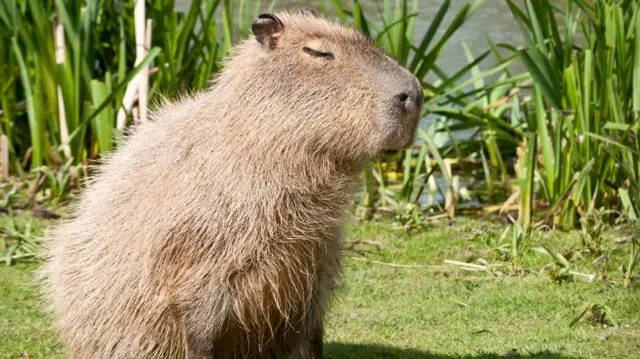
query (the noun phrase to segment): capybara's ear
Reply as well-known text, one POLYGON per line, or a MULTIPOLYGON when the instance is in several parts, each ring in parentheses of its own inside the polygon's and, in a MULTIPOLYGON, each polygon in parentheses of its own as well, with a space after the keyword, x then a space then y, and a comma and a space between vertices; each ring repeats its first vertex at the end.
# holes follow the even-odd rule
POLYGON ((303 7, 299 9, 300 12, 304 14, 310 15, 315 17, 319 17, 318 13, 314 10, 311 8, 307 7, 303 7))
POLYGON ((273 14, 263 13, 258 16, 258 19, 253 22, 252 27, 252 31, 257 41, 261 44, 269 49, 273 49, 275 47, 276 41, 280 34, 283 30, 284 26, 279 18, 273 14))

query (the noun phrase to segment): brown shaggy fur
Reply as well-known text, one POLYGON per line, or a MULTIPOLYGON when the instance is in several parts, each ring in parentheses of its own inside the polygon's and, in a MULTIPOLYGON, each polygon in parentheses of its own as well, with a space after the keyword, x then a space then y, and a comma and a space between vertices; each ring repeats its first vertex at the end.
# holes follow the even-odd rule
POLYGON ((72 219, 58 227, 47 241, 47 260, 41 271, 44 291, 70 359, 189 358, 285 358, 295 354, 300 358, 321 358, 323 315, 340 271, 341 225, 363 157, 406 146, 412 141, 423 99, 418 80, 356 32, 303 11, 261 16, 254 26, 255 36, 238 45, 211 89, 194 97, 161 106, 151 121, 137 126, 89 183, 72 219))

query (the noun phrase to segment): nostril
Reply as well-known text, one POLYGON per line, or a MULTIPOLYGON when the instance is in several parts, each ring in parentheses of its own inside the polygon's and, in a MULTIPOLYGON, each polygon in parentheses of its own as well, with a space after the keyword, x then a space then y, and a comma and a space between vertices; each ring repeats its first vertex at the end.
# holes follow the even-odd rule
POLYGON ((401 104, 403 104, 409 99, 409 95, 408 94, 403 92, 403 93, 396 95, 396 97, 397 101, 401 104))

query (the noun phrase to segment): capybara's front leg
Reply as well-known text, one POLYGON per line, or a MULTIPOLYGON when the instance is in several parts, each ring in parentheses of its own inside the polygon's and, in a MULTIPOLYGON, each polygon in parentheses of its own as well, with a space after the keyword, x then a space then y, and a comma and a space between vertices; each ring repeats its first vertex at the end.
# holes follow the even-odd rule
POLYGON ((301 343, 294 357, 296 359, 323 359, 323 334, 324 332, 322 323, 318 323, 312 327, 312 328, 302 339, 301 343))

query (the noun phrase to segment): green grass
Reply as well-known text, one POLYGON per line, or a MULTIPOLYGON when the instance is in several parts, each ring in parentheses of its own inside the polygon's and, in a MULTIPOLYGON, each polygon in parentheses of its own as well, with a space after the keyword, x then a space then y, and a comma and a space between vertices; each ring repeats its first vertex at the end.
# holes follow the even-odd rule
MULTIPOLYGON (((494 249, 500 246, 501 226, 474 220, 463 219, 450 226, 443 224, 428 225, 426 230, 412 234, 393 229, 392 223, 368 223, 351 226, 348 231, 349 241, 370 241, 370 244, 350 243, 344 257, 345 277, 329 316, 325 341, 327 358, 506 358, 513 351, 525 358, 629 358, 640 353, 640 298, 637 287, 631 293, 623 289, 624 276, 617 269, 627 261, 629 244, 617 245, 612 241, 621 237, 617 230, 609 230, 603 237, 603 252, 610 259, 603 268, 606 280, 590 282, 580 276, 557 282, 539 270, 552 260, 545 255, 531 252, 525 256, 524 271, 515 276, 509 265, 493 268, 493 273, 461 271, 458 266, 443 264, 443 260, 472 261, 480 256, 490 263, 499 263, 509 252, 494 249), (619 328, 580 320, 573 328, 568 325, 579 313, 585 301, 607 306, 619 328), (400 265, 430 265, 430 267, 394 267, 369 261, 375 261, 400 265)), ((33 358, 61 358, 61 347, 40 308, 36 289, 29 286, 36 264, 19 264, 12 267, 0 266, 0 359, 17 358, 24 350, 33 358)), ((572 271, 583 273, 597 273, 592 257, 582 248, 580 233, 534 233, 530 243, 533 248, 544 244, 568 257, 572 271)))
POLYGON ((61 347, 54 333, 50 327, 49 318, 42 312, 37 290, 32 286, 33 270, 38 266, 34 264, 19 264, 11 267, 0 266, 0 339, 0 358, 4 359, 13 358, 19 358, 20 354, 26 352, 33 358, 61 358, 61 347))
MULTIPOLYGON (((559 284, 554 283, 546 276, 536 272, 548 261, 545 256, 532 254, 527 257, 529 271, 521 276, 492 276, 485 274, 462 272, 454 267, 432 268, 398 268, 346 259, 345 264, 346 279, 329 321, 328 336, 330 357, 405 358, 503 357, 514 348, 525 357, 578 358, 626 358, 640 351, 640 297, 621 288, 622 276, 615 273, 616 266, 624 264, 623 250, 613 249, 608 253, 611 258, 607 271, 613 283, 588 282, 579 278, 559 284), (621 328, 615 329, 581 321, 572 329, 569 324, 583 306, 584 300, 608 305, 621 328)), ((495 228, 480 222, 466 220, 451 227, 437 226, 414 236, 391 230, 389 225, 371 224, 351 229, 352 236, 362 240, 374 240, 384 244, 381 254, 369 253, 366 258, 383 262, 441 265, 444 259, 462 260, 482 253, 490 255, 484 243, 489 237, 496 237, 495 228)), ((566 251, 581 249, 578 234, 555 234, 544 238, 540 233, 533 243, 546 242, 566 251)), ((588 272, 589 260, 576 261, 576 271, 588 272)), ((484 256, 491 263, 491 256, 484 256)))

